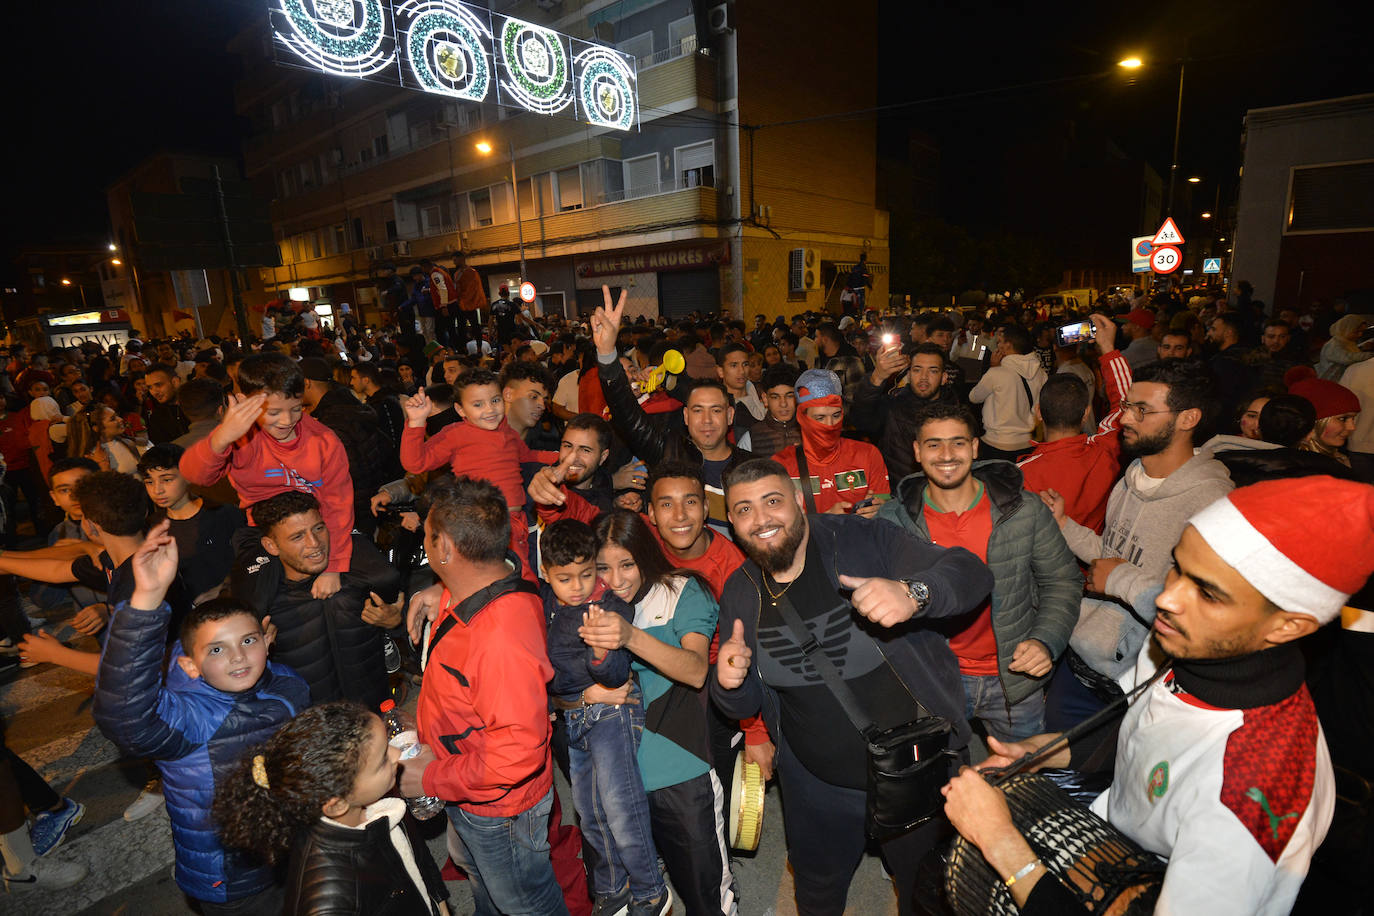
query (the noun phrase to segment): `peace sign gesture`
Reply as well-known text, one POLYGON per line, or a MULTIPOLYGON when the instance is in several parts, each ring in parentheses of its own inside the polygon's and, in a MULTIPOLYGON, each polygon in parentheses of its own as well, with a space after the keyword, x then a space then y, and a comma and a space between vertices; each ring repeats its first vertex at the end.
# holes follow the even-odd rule
POLYGON ((617 303, 612 307, 609 285, 602 285, 604 305, 596 309, 591 319, 593 340, 600 355, 613 355, 617 354, 616 341, 628 295, 627 290, 622 289, 617 303))

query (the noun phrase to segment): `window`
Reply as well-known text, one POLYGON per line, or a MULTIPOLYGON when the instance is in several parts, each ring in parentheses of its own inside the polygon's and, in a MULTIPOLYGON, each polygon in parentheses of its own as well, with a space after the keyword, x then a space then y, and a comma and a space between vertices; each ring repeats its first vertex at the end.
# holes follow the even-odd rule
POLYGON ((520 215, 522 221, 538 217, 537 200, 537 186, 534 178, 520 180, 518 192, 520 215))
POLYGON ((479 227, 491 226, 493 222, 493 216, 491 196, 489 188, 470 192, 469 198, 474 224, 479 227))
POLYGON ((365 244, 365 240, 363 228, 363 223, 361 218, 354 218, 352 221, 352 240, 354 248, 362 248, 365 244))
POLYGON ((559 211, 577 210, 583 208, 583 201, 580 171, 578 166, 557 171, 556 176, 556 191, 559 211))
POLYGON ((696 33, 695 16, 689 15, 669 23, 669 48, 679 48, 683 54, 689 53, 695 50, 696 33))
POLYGON ((1374 229, 1374 160, 1359 162, 1300 167, 1293 169, 1292 174, 1286 232, 1336 232, 1374 229))
POLYGON ((393 219, 386 222, 386 237, 389 242, 398 240, 397 221, 393 219))
POLYGON ((389 150, 388 137, 384 134, 374 138, 373 143, 373 148, 375 155, 379 158, 385 157, 389 150))
POLYGON ((634 37, 620 42, 616 45, 617 49, 626 54, 633 55, 638 61, 651 56, 654 52, 653 31, 648 31, 634 37))
POLYGON ((714 155, 713 140, 676 148, 674 152, 676 167, 675 171, 678 187, 714 187, 714 155))
POLYGON ((323 256, 322 245, 322 233, 319 229, 309 233, 311 245, 312 256, 317 259, 323 256))
POLYGON ((370 162, 373 157, 372 150, 368 148, 361 148, 359 155, 359 162, 362 164, 366 164, 370 162))
POLYGON ((349 250, 345 228, 343 223, 333 226, 333 239, 332 254, 340 254, 349 250))
POLYGON ((659 178, 656 152, 647 155, 626 160, 624 164, 625 176, 625 190, 624 195, 626 199, 645 196, 657 193, 659 189, 659 178))
POLYGON ((428 235, 442 231, 446 228, 447 220, 440 205, 435 204, 420 208, 420 223, 422 235, 428 235))

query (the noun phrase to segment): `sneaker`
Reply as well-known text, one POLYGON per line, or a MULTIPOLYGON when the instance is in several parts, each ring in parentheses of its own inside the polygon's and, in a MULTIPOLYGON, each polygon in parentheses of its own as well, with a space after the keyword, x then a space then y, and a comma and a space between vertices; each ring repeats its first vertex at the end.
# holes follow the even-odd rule
POLYGON ((629 916, 669 916, 672 911, 674 901, 671 892, 665 888, 664 893, 659 897, 644 901, 631 902, 629 909, 629 916))
POLYGON ((88 870, 84 864, 39 858, 30 863, 25 874, 21 876, 12 876, 6 873, 4 878, 6 891, 19 892, 29 890, 52 891, 71 887, 86 878, 88 870))
POLYGON ((156 779, 148 782, 135 801, 123 812, 124 820, 135 821, 144 817, 159 809, 163 804, 163 799, 160 782, 156 779))
POLYGON ((594 896, 594 903, 591 916, 624 916, 628 913, 631 901, 628 883, 620 892, 612 896, 594 896))
POLYGON ((384 661, 386 670, 388 674, 393 674, 400 670, 402 663, 401 655, 396 645, 390 636, 384 636, 384 661))
POLYGON ((36 855, 43 856, 61 844, 70 828, 80 821, 87 807, 67 797, 56 811, 43 812, 36 816, 30 829, 31 842, 36 855))

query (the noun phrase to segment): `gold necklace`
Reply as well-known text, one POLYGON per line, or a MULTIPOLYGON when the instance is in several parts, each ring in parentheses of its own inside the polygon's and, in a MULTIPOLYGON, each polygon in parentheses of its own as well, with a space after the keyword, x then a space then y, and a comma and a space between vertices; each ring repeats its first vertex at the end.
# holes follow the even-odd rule
POLYGON ((772 606, 776 607, 778 601, 800 577, 799 576, 786 584, 779 593, 774 594, 769 586, 768 582, 771 577, 769 574, 765 574, 764 581, 765 588, 768 592, 772 601, 772 606))

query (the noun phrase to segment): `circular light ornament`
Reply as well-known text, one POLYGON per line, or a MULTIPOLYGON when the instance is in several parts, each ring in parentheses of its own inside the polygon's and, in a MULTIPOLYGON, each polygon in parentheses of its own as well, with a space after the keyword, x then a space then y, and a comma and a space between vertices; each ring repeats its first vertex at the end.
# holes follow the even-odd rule
POLYGON ((290 30, 275 29, 276 36, 296 54, 319 69, 341 76, 362 77, 373 75, 387 68, 395 59, 394 49, 386 48, 387 18, 380 0, 279 0, 280 16, 274 18, 290 30))
POLYGON ((501 47, 506 76, 500 85, 515 103, 535 113, 554 114, 566 108, 572 100, 570 68, 562 37, 547 29, 517 19, 507 18, 501 30, 501 47))
POLYGON ((408 18, 409 24, 404 33, 403 44, 411 73, 424 91, 475 101, 483 101, 489 90, 491 70, 484 40, 490 40, 490 31, 474 14, 459 4, 442 0, 409 0, 396 8, 398 23, 408 18))
POLYGON ((638 114, 634 87, 636 77, 624 57, 606 48, 592 47, 579 54, 576 59, 578 100, 583 119, 594 125, 621 130, 631 130, 636 122, 638 114))

